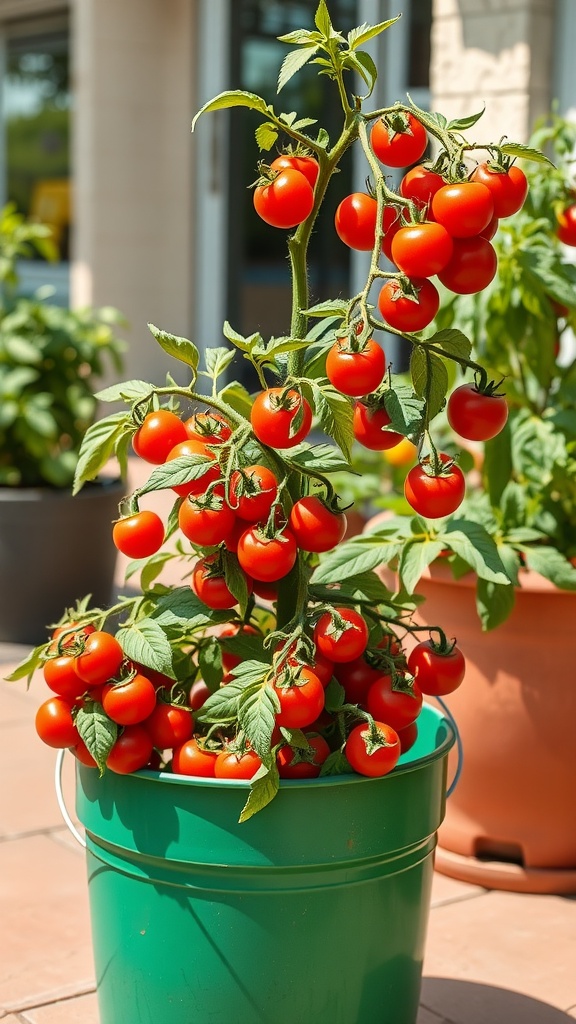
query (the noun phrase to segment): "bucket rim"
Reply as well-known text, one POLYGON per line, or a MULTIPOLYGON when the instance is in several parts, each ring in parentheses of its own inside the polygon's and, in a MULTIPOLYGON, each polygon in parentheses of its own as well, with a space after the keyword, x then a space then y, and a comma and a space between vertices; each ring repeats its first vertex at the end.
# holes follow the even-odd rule
MULTIPOLYGON (((430 753, 414 758, 410 758, 411 750, 402 756, 393 770, 384 776, 370 777, 352 773, 313 778, 293 779, 280 779, 280 790, 323 788, 345 784, 354 785, 377 784, 415 771, 446 756, 456 741, 456 733, 453 725, 447 716, 426 702, 423 706, 429 716, 436 719, 437 728, 445 726, 446 734, 430 753)), ((180 785, 185 784, 208 788, 250 790, 251 780, 237 779, 224 779, 209 777, 191 776, 148 769, 142 769, 132 773, 132 777, 145 779, 149 781, 180 785)))

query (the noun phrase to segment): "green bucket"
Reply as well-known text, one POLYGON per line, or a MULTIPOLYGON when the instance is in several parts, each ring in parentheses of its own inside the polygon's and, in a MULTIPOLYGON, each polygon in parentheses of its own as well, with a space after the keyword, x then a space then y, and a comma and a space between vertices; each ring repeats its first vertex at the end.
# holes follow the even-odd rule
POLYGON ((419 739, 390 775, 376 780, 353 775, 283 782, 272 804, 241 825, 237 820, 246 799, 248 782, 202 779, 145 771, 123 777, 109 772, 100 778, 95 770, 77 765, 77 813, 86 830, 87 860, 94 951, 101 1024, 416 1024, 436 834, 444 814, 447 756, 455 738, 448 719, 426 704, 419 719, 419 739))

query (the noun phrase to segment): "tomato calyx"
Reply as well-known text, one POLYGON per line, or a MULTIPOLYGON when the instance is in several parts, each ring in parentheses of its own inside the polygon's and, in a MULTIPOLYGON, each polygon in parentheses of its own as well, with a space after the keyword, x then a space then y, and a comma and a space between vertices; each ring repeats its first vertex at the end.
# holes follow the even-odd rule
POLYGON ((458 640, 454 637, 449 639, 440 627, 434 626, 430 631, 427 643, 432 651, 440 656, 450 656, 456 647, 458 640), (432 633, 438 634, 438 639, 434 640, 432 633))
POLYGON ((428 477, 434 478, 450 476, 453 468, 457 463, 457 459, 445 453, 440 453, 433 449, 430 454, 419 458, 419 463, 422 470, 428 477))
POLYGON ((475 375, 474 388, 474 393, 490 398, 504 398, 506 393, 500 390, 504 382, 504 376, 497 381, 493 380, 488 380, 485 373, 481 374, 477 372, 475 375))
POLYGON ((365 746, 368 757, 381 749, 392 745, 387 740, 385 736, 378 726, 374 719, 367 712, 362 712, 362 717, 366 719, 366 728, 362 732, 362 736, 365 746))
POLYGON ((414 133, 412 129, 408 111, 403 109, 399 109, 386 114, 379 119, 388 132, 389 140, 392 141, 396 135, 409 135, 413 137, 414 133))

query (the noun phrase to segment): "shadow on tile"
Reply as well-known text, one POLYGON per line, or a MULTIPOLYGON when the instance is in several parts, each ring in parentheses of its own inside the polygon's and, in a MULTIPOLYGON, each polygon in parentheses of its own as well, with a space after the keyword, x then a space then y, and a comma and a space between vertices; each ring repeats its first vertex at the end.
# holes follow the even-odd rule
POLYGON ((447 1018, 455 1024, 484 1024, 488 1021, 492 1024, 569 1024, 574 1020, 561 1010, 541 1001, 510 990, 478 983, 446 978, 425 977, 422 984, 421 1005, 443 1018, 447 1018))

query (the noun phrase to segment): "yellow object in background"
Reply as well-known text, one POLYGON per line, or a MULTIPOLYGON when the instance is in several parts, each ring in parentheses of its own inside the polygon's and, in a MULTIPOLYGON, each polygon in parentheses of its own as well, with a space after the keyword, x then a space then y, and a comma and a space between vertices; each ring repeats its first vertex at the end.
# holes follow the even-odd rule
POLYGON ((30 206, 30 219, 48 226, 52 229, 54 243, 60 248, 71 223, 71 208, 70 181, 67 177, 60 179, 46 179, 40 180, 35 184, 32 194, 30 206))

